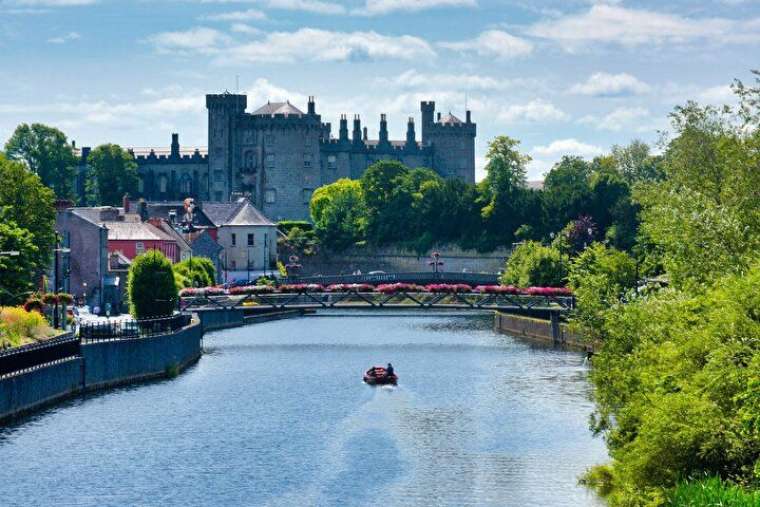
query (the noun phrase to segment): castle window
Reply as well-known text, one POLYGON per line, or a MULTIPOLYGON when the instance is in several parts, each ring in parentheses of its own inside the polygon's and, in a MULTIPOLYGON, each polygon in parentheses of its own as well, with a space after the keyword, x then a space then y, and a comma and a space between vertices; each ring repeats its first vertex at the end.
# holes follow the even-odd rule
POLYGON ((336 156, 334 155, 329 155, 327 159, 328 165, 328 169, 332 169, 333 170, 337 169, 337 165, 336 156))
POLYGON ((312 155, 310 154, 304 154, 304 168, 311 168, 312 164, 312 155))
POLYGON ((265 191, 265 195, 264 197, 265 203, 270 204, 271 204, 275 203, 276 199, 276 190, 274 189, 269 189, 265 191))
POLYGON ((308 135, 305 139, 305 148, 311 148, 312 144, 312 138, 309 136, 308 135))
POLYGON ((145 184, 144 177, 142 176, 140 176, 138 180, 138 192, 142 194, 145 190, 145 184))
POLYGON ((244 164, 246 168, 252 168, 255 166, 254 157, 254 152, 250 150, 245 152, 244 159, 244 164))
POLYGON ((268 134, 264 136, 265 144, 267 147, 271 147, 274 143, 274 136, 270 134, 268 134))
POLYGON ((275 158, 274 154, 268 154, 266 157, 266 167, 270 169, 274 168, 275 166, 275 158))
POLYGON ((159 188, 161 193, 165 193, 167 190, 168 179, 167 179, 166 175, 161 175, 159 178, 159 188))
POLYGON ((307 188, 302 191, 303 204, 309 204, 310 202, 313 191, 313 189, 312 189, 307 188))

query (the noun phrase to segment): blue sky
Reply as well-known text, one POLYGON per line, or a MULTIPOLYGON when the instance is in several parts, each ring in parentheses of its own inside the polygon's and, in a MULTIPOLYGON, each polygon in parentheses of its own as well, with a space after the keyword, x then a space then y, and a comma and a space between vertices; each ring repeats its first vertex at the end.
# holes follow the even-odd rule
POLYGON ((539 179, 563 153, 591 157, 636 138, 654 143, 668 126, 667 113, 688 99, 717 104, 733 101, 729 86, 734 77, 750 81, 750 69, 759 67, 760 3, 756 0, 651 1, 407 0, 141 0, 0 0, 0 140, 5 141, 18 123, 40 121, 60 127, 81 146, 110 142, 139 147, 168 145, 171 132, 179 132, 182 145, 206 146, 205 94, 237 89, 249 94, 249 110, 270 100, 289 100, 304 110, 307 96, 316 95, 318 112, 336 127, 340 113, 359 114, 375 138, 381 113, 387 113, 392 137, 403 138, 408 115, 419 119, 419 100, 435 99, 438 109, 464 117, 465 99, 479 127, 476 148, 480 179, 488 141, 501 133, 520 139, 522 150, 532 156, 529 179, 539 179))

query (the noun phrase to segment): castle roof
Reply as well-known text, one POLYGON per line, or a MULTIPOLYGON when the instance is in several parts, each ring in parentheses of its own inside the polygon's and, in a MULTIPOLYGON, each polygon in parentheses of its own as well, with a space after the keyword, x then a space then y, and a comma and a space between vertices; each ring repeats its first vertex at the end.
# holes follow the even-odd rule
POLYGON ((461 124, 463 123, 460 119, 455 116, 450 112, 442 118, 439 123, 444 124, 461 124))
POLYGON ((293 115, 301 116, 305 114, 302 111, 288 102, 266 102, 268 103, 255 110, 252 114, 255 115, 264 115, 262 116, 278 114, 293 115))

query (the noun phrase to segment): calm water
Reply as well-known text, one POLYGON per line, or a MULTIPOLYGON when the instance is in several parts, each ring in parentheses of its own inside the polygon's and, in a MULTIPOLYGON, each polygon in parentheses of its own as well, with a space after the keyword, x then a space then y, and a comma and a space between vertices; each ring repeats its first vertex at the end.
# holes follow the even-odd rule
POLYGON ((575 482, 584 468, 606 460, 603 442, 590 436, 586 421, 591 409, 582 355, 533 346, 491 331, 492 317, 348 313, 340 317, 330 314, 268 323, 209 334, 204 341, 207 353, 200 362, 176 379, 143 384, 71 401, 0 432, 0 501, 1 505, 154 506, 194 505, 203 506, 365 506, 379 501, 386 506, 570 506, 599 505, 593 496, 575 482), (364 367, 392 360, 401 379, 398 387, 373 388, 360 383, 364 367))

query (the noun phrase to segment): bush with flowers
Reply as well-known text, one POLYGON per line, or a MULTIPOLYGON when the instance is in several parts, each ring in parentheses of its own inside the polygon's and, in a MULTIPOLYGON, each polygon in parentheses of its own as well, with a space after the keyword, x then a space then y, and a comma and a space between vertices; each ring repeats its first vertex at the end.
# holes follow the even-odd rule
POLYGON ((229 289, 229 295, 242 295, 263 294, 267 294, 274 293, 276 289, 270 285, 255 285, 251 286, 247 286, 235 287, 229 289))
POLYGON ((317 284, 284 284, 278 287, 278 292, 283 293, 292 293, 315 292, 323 292, 325 289, 323 285, 317 284))
POLYGON ((401 292, 421 292, 425 291, 425 287, 419 285, 408 283, 394 283, 392 284, 383 284, 379 285, 374 289, 378 292, 386 294, 393 294, 401 292))
POLYGON ((430 284, 425 287, 427 291, 435 293, 468 293, 472 291, 472 287, 467 284, 430 284))

